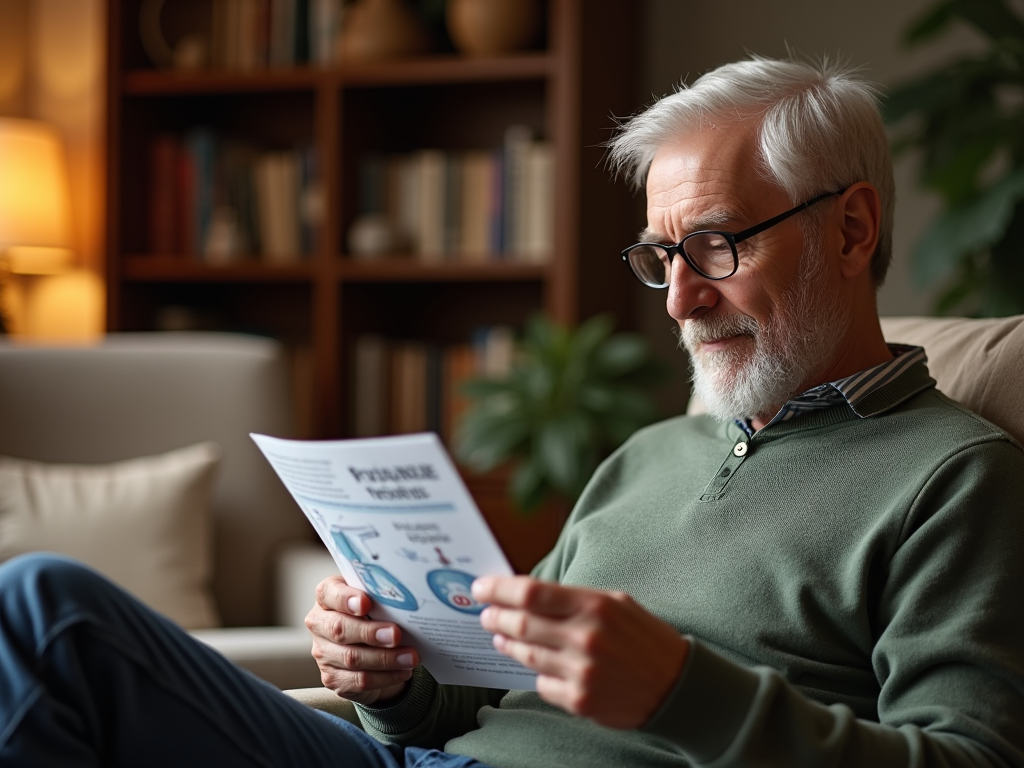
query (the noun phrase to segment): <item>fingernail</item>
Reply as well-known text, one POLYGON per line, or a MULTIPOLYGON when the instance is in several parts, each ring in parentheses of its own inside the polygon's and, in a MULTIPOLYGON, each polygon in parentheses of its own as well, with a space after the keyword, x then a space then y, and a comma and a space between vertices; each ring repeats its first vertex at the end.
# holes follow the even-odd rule
POLYGON ((406 652, 398 655, 396 661, 399 666, 410 668, 414 666, 414 658, 412 653, 406 652))
POLYGON ((487 582, 485 578, 481 577, 474 580, 471 585, 471 594, 478 600, 480 600, 482 595, 484 594, 487 582))
POLYGON ((382 644, 387 645, 394 643, 394 628, 381 628, 376 631, 375 636, 376 641, 382 644))
POLYGON ((361 602, 359 596, 353 596, 348 599, 347 604, 348 608, 351 612, 355 614, 359 614, 361 610, 361 602))

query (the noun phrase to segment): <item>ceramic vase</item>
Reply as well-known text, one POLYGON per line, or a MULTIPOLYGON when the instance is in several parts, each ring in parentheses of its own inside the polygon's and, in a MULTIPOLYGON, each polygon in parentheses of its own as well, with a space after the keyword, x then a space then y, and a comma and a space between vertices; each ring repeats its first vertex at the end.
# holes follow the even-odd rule
POLYGON ((446 21, 449 34, 457 49, 464 54, 474 56, 485 56, 509 53, 529 48, 536 43, 543 25, 541 0, 449 0, 446 9, 446 21))
POLYGON ((346 60, 365 60, 395 58, 425 53, 432 48, 430 35, 420 18, 404 0, 358 0, 346 13, 340 41, 340 56, 346 60))

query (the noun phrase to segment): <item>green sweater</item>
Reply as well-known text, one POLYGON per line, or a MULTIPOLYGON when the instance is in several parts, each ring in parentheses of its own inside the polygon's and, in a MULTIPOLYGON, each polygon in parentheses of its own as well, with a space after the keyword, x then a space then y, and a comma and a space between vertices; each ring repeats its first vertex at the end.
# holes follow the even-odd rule
POLYGON ((844 405, 764 428, 749 439, 739 427, 703 417, 681 417, 641 431, 601 466, 585 491, 553 552, 537 567, 536 576, 568 584, 622 590, 693 640, 687 664, 661 710, 639 731, 614 731, 548 706, 534 693, 440 686, 419 670, 406 697, 390 708, 359 710, 366 730, 383 741, 434 746, 502 768, 626 766, 857 766, 1024 765, 1024 555, 1021 544, 1024 455, 1012 438, 935 392, 923 364, 876 392, 858 410, 874 415, 863 419, 844 405))

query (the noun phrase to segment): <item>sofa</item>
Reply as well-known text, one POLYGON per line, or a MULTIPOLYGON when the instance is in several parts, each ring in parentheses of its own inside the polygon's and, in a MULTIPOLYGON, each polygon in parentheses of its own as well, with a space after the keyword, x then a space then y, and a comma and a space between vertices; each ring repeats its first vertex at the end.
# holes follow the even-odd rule
POLYGON ((269 339, 238 334, 182 333, 174 334, 111 334, 92 347, 50 347, 0 341, 0 560, 34 548, 69 553, 99 569, 242 666, 283 689, 319 685, 319 672, 310 655, 311 642, 302 620, 312 603, 315 583, 336 570, 329 555, 248 435, 252 432, 295 437, 291 363, 284 345, 269 339))

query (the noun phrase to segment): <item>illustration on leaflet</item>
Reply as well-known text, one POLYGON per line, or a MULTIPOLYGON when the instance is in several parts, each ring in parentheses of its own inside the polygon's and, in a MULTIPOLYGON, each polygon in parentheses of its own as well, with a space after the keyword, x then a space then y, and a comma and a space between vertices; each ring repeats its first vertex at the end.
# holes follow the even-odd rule
MULTIPOLYGON (((354 569, 368 592, 382 604, 407 611, 416 611, 419 606, 414 596, 405 585, 384 568, 374 563, 367 563, 340 526, 331 526, 331 536, 341 555, 351 562, 354 569)), ((379 537, 379 533, 371 525, 345 529, 359 538, 365 547, 368 539, 379 537)))

